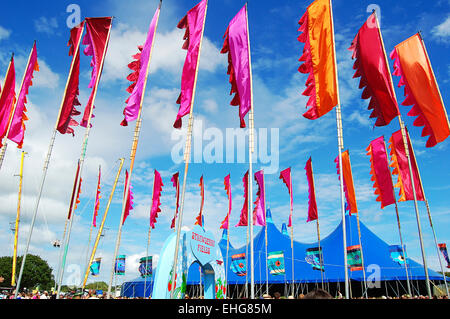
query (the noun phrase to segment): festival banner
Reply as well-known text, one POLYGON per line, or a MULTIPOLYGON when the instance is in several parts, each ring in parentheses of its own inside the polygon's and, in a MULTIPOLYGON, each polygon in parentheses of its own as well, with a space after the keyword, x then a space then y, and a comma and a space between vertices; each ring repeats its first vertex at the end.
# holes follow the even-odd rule
POLYGON ((310 157, 305 167, 308 184, 308 217, 307 222, 310 222, 318 219, 318 211, 315 192, 314 178, 313 176, 312 161, 311 157, 310 157))
MULTIPOLYGON (((399 245, 393 245, 389 246, 389 251, 390 257, 392 260, 400 265, 404 265, 406 261, 406 264, 409 264, 409 262, 407 258, 403 255, 402 247, 399 245)), ((405 255, 406 253, 406 248, 405 250, 405 255)))
POLYGON ((306 251, 306 255, 305 259, 307 263, 311 265, 312 269, 324 272, 324 268, 322 254, 322 247, 315 247, 311 248, 307 248, 306 251))
POLYGON ((69 210, 67 219, 69 220, 71 219, 72 211, 76 210, 79 203, 80 203, 80 199, 82 179, 80 176, 79 181, 78 188, 78 192, 79 193, 75 194, 77 185, 77 181, 79 176, 80 166, 80 161, 78 161, 76 174, 75 177, 73 188, 69 210))
POLYGON ((236 254, 231 256, 231 262, 230 269, 238 276, 242 277, 247 275, 246 256, 245 252, 240 254, 236 254))
POLYGON ((284 184, 287 186, 290 197, 290 213, 289 218, 288 227, 292 227, 292 218, 293 210, 292 212, 293 206, 293 196, 291 188, 292 184, 291 175, 291 169, 290 167, 280 172, 280 176, 279 178, 283 180, 284 184))
POLYGON ((253 224, 257 226, 266 226, 265 202, 265 194, 264 175, 264 171, 262 170, 255 173, 254 176, 258 186, 257 197, 255 203, 254 201, 255 207, 253 213, 253 224))
POLYGON ((221 223, 220 229, 224 229, 228 230, 229 228, 229 217, 231 212, 232 206, 232 198, 231 189, 230 178, 230 174, 225 177, 224 182, 225 189, 228 197, 228 210, 227 214, 225 218, 221 223))
POLYGON ((179 204, 180 187, 179 182, 179 172, 178 172, 173 175, 171 180, 172 184, 176 191, 176 207, 174 216, 171 223, 171 229, 175 228, 175 224, 177 216, 178 216, 179 204))
POLYGON ((160 200, 161 196, 162 188, 164 185, 160 174, 156 169, 154 172, 154 183, 153 192, 152 205, 150 213, 150 227, 155 228, 155 225, 157 220, 158 214, 161 210, 160 206, 161 204, 160 200))
POLYGON ((309 109, 303 116, 308 119, 314 120, 326 114, 334 108, 338 103, 338 92, 336 78, 337 71, 333 33, 333 24, 330 4, 330 0, 317 0, 308 6, 307 10, 299 22, 300 27, 298 31, 303 33, 298 36, 298 41, 304 43, 303 54, 299 60, 304 63, 298 69, 299 73, 309 74, 306 84, 307 88, 302 94, 310 97, 306 105, 309 109))
POLYGON ((12 57, 10 61, 6 76, 4 80, 3 89, 0 94, 0 147, 3 147, 2 143, 3 139, 7 133, 7 129, 12 115, 12 111, 14 104, 16 100, 15 87, 16 76, 15 72, 15 68, 14 57, 12 57))
POLYGON ((101 263, 102 258, 96 258, 92 263, 90 267, 90 271, 92 276, 95 277, 99 276, 100 269, 101 263))
POLYGON ((269 252, 267 258, 268 269, 269 269, 271 275, 285 275, 285 265, 284 252, 282 251, 277 251, 273 252, 269 252))
POLYGON ((344 210, 349 210, 349 214, 356 213, 358 212, 356 199, 354 186, 352 174, 351 165, 349 155, 349 150, 343 152, 341 156, 342 156, 342 163, 343 167, 342 174, 339 165, 339 155, 335 160, 336 165, 338 176, 339 174, 339 180, 343 175, 344 183, 344 191, 347 203, 344 210))
POLYGON ((203 217, 202 212, 203 214, 204 200, 204 183, 203 174, 200 179, 200 185, 199 183, 200 189, 201 199, 201 203, 199 215, 196 218, 195 226, 196 225, 203 226, 203 217))
POLYGON ((241 211, 240 219, 238 223, 235 227, 243 226, 247 226, 248 224, 248 190, 249 184, 248 186, 249 178, 249 171, 247 171, 244 176, 243 178, 244 196, 244 203, 243 207, 241 211))
MULTIPOLYGON (((131 210, 133 210, 133 208, 134 202, 133 204, 134 195, 132 191, 133 188, 130 181, 129 187, 128 196, 126 200, 126 204, 124 214, 122 225, 124 224, 126 220, 129 215, 131 210)), ((128 180, 129 176, 128 171, 126 171, 124 195, 124 199, 125 199, 126 193, 126 185, 128 184, 128 180)))
POLYGON ((153 271, 152 262, 152 256, 148 256, 146 257, 142 257, 140 260, 139 271, 142 278, 145 278, 152 277, 152 269, 153 271))
POLYGON ((116 258, 115 263, 114 271, 115 275, 123 276, 125 275, 126 257, 125 255, 121 255, 116 258))
POLYGON ((351 246, 347 247, 347 251, 348 265, 351 271, 363 270, 362 259, 361 250, 361 246, 359 245, 353 245, 355 246, 351 246))
POLYGON ((100 193, 101 187, 100 183, 101 181, 101 167, 99 167, 99 171, 97 187, 95 203, 93 218, 93 227, 96 227, 96 220, 97 218, 100 205, 100 201, 101 197, 100 193))
POLYGON ((445 243, 441 243, 439 244, 438 245, 439 249, 442 254, 443 254, 444 258, 447 263, 447 268, 450 268, 450 261, 449 256, 446 245, 445 243))

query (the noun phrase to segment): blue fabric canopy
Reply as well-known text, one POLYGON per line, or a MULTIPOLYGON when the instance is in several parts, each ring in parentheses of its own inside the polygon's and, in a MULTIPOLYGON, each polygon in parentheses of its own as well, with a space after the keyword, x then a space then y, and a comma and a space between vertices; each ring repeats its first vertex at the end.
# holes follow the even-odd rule
POLYGON ((145 278, 141 277, 136 278, 136 279, 123 283, 121 287, 121 296, 129 298, 144 297, 144 290, 146 291, 145 296, 145 297, 149 297, 151 293, 153 290, 153 277, 148 277, 145 283, 145 278))

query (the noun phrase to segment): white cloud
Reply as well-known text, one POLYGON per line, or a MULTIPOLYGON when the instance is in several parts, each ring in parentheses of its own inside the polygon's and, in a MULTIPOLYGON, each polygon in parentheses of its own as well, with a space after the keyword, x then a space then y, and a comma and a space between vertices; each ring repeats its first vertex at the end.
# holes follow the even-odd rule
POLYGON ((450 16, 448 16, 445 21, 440 24, 436 26, 432 29, 433 36, 438 39, 444 41, 448 41, 448 39, 450 36, 450 16))
POLYGON ((0 41, 6 39, 10 37, 11 33, 11 31, 0 26, 0 41))
POLYGON ((53 17, 48 19, 48 18, 41 16, 43 17, 37 18, 39 19, 34 20, 34 24, 36 31, 40 33, 44 33, 48 35, 53 35, 58 28, 58 24, 57 19, 53 17))

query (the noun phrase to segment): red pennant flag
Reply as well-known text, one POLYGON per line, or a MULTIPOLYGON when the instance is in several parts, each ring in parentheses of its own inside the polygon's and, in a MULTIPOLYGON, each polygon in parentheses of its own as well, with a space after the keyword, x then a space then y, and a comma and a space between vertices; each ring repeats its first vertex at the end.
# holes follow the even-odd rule
POLYGON ((100 186, 101 178, 101 167, 99 167, 98 183, 97 186, 96 197, 94 210, 93 219, 93 227, 96 227, 96 218, 97 218, 100 205, 100 201, 101 197, 100 193, 101 191, 101 184, 100 186))
POLYGON ((291 187, 292 187, 291 173, 291 169, 290 167, 280 172, 280 177, 278 178, 282 179, 286 186, 287 186, 290 197, 290 213, 289 218, 288 227, 292 227, 292 223, 293 205, 293 196, 291 187))
POLYGON ((229 229, 229 217, 231 212, 232 206, 232 198, 231 189, 230 178, 230 174, 225 177, 224 182, 225 189, 228 197, 228 210, 227 214, 225 218, 221 223, 220 229, 229 229))
POLYGON ((161 213, 160 204, 161 206, 160 197, 161 199, 162 186, 164 186, 160 173, 156 170, 155 169, 154 176, 154 185, 153 192, 152 205, 150 215, 150 227, 155 228, 156 218, 157 220, 158 214, 160 211, 161 213))
POLYGON ((71 218, 72 212, 76 210, 77 206, 80 202, 79 197, 80 197, 81 189, 82 178, 78 179, 79 178, 80 166, 80 162, 78 161, 77 169, 74 182, 70 205, 67 219, 69 220, 71 218), (76 194, 77 181, 79 180, 78 187, 78 193, 76 194))
POLYGON ((347 205, 346 209, 349 210, 349 214, 356 213, 358 212, 356 200, 355 191, 353 180, 350 160, 349 156, 349 152, 348 150, 342 153, 342 166, 343 164, 342 174, 339 165, 339 160, 338 156, 335 160, 338 176, 339 174, 339 180, 343 175, 344 188, 345 196, 347 201, 347 205))
MULTIPOLYGON (((390 166, 393 168, 392 175, 398 175, 398 181, 395 187, 400 189, 399 193, 400 199, 399 197, 398 202, 414 200, 414 194, 412 188, 411 176, 410 174, 408 161, 406 154, 401 130, 398 131, 393 133, 389 141, 389 146, 391 158, 391 162, 390 166)), ((408 134, 406 134, 413 174, 413 178, 417 200, 424 201, 423 191, 422 193, 420 178, 414 154, 408 134)))
POLYGON ((400 115, 400 113, 391 82, 392 80, 387 62, 386 54, 380 34, 375 11, 361 28, 353 41, 349 50, 353 52, 352 58, 356 59, 353 68, 356 72, 353 78, 361 77, 360 81, 359 88, 364 89, 362 95, 362 99, 370 99, 368 110, 373 110, 369 118, 376 118, 375 126, 386 126, 396 117, 400 115))
POLYGON ((371 173, 371 179, 374 183, 373 188, 375 188, 375 195, 379 195, 378 196, 375 201, 380 201, 382 209, 387 206, 395 203, 395 200, 392 181, 385 144, 384 137, 382 136, 372 141, 366 150, 368 155, 370 156, 371 168, 370 175, 371 173))
POLYGON ((318 211, 315 193, 314 177, 313 176, 312 161, 311 157, 310 157, 305 166, 306 174, 308 182, 309 190, 309 198, 308 205, 309 203, 308 212, 308 217, 307 222, 310 222, 318 219, 318 211))
POLYGON ((203 176, 201 176, 200 180, 200 184, 199 184, 201 191, 201 203, 199 215, 196 218, 195 226, 196 225, 204 226, 203 225, 202 220, 202 216, 204 204, 204 183, 203 176))
POLYGON ((81 114, 77 109, 76 111, 75 106, 80 106, 81 104, 78 99, 79 91, 80 58, 80 53, 79 51, 85 23, 84 20, 79 26, 75 27, 71 31, 70 38, 68 44, 70 46, 69 55, 73 57, 72 59, 70 71, 67 82, 67 86, 62 103, 57 129, 62 134, 70 134, 74 135, 73 127, 79 125, 78 122, 73 119, 72 116, 76 116, 81 114))
POLYGON ((2 143, 3 139, 7 133, 7 129, 11 119, 13 106, 16 100, 15 91, 15 72, 14 57, 12 57, 10 62, 6 76, 4 82, 3 90, 0 95, 0 147, 3 146, 2 143))
POLYGON ((83 40, 83 44, 87 46, 84 51, 85 56, 92 56, 91 67, 93 68, 92 73, 91 80, 88 87, 92 89, 90 97, 84 112, 83 118, 80 124, 82 127, 86 127, 88 122, 91 109, 94 108, 93 103, 94 97, 100 77, 102 72, 103 64, 107 49, 112 25, 112 17, 106 17, 104 18, 86 18, 86 34, 83 40))
POLYGON ((249 184, 248 186, 249 178, 249 171, 247 171, 243 178, 244 194, 244 203, 243 207, 241 211, 240 219, 238 223, 235 227, 242 226, 247 226, 248 224, 248 190, 249 184))
POLYGON ((254 225, 261 226, 266 226, 266 217, 265 194, 264 175, 264 171, 262 170, 257 172, 256 172, 254 177, 256 182, 257 182, 258 188, 256 201, 254 202, 255 206, 253 212, 253 221, 254 225))
POLYGON ((180 29, 186 29, 186 31, 183 39, 185 40, 183 47, 187 52, 185 63, 183 69, 181 88, 181 93, 176 103, 180 105, 176 120, 173 126, 179 130, 182 126, 182 118, 191 112, 192 102, 198 67, 201 41, 203 37, 205 18, 206 20, 207 0, 203 0, 193 8, 187 12, 186 16, 181 19, 177 26, 180 29))
POLYGON ((422 137, 429 136, 426 145, 428 147, 432 147, 446 139, 450 134, 449 124, 446 112, 428 56, 420 34, 417 34, 399 44, 395 48, 391 53, 391 57, 394 61, 394 75, 400 76, 398 87, 404 86, 404 91, 405 99, 401 105, 412 107, 408 114, 410 116, 417 116, 413 124, 415 126, 423 126, 422 137))
MULTIPOLYGON (((124 215, 122 224, 124 224, 126 220, 129 215, 131 210, 133 210, 133 204, 134 206, 133 199, 134 199, 132 189, 131 183, 130 181, 128 195, 127 197, 124 215)), ((126 171, 125 186, 124 194, 124 198, 125 200, 126 192, 125 194, 126 188, 126 186, 128 182, 129 176, 128 171, 126 171)))
POLYGON ((174 217, 172 220, 170 229, 171 228, 172 230, 175 226, 176 219, 178 215, 179 203, 179 194, 180 196, 179 187, 179 172, 175 173, 177 174, 174 174, 171 180, 172 183, 174 188, 176 189, 176 208, 174 217))

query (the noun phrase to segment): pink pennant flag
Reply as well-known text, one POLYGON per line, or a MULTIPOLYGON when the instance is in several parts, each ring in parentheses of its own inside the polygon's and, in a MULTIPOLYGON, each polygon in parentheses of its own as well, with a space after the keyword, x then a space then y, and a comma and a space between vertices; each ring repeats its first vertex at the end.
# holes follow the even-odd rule
POLYGON ((96 197, 94 210, 93 219, 93 227, 96 227, 96 218, 97 218, 100 205, 100 198, 101 200, 100 192, 101 188, 100 184, 101 180, 101 167, 99 167, 98 183, 97 186, 96 197))
MULTIPOLYGON (((126 220, 129 215, 130 211, 133 210, 133 204, 134 206, 133 199, 133 195, 131 182, 130 182, 129 186, 128 197, 127 195, 126 206, 122 224, 124 224, 126 220)), ((129 176, 128 171, 126 171, 125 186, 127 185, 129 176)), ((124 199, 126 195, 124 190, 124 192, 124 199)))
POLYGON ((129 81, 133 82, 127 90, 131 94, 126 101, 127 104, 123 113, 125 118, 120 125, 124 126, 128 126, 128 123, 137 119, 143 96, 145 94, 144 89, 146 82, 150 60, 150 58, 156 32, 160 9, 160 5, 155 13, 151 22, 146 41, 143 47, 139 46, 140 53, 133 56, 135 60, 127 66, 133 71, 127 78, 129 81))
POLYGON ((4 81, 3 90, 0 96, 0 148, 2 145, 2 141, 6 133, 11 117, 12 109, 16 99, 15 90, 15 72, 14 57, 12 57, 9 66, 9 68, 4 81))
POLYGON ((228 197, 228 212, 224 220, 223 220, 221 224, 220 229, 229 229, 229 217, 231 212, 232 206, 232 198, 231 189, 230 178, 230 174, 225 177, 224 182, 225 189, 228 197))
POLYGON ((288 227, 292 227, 292 223, 293 205, 293 196, 291 186, 292 188, 291 173, 291 169, 290 167, 280 172, 280 177, 278 178, 282 179, 286 186, 287 186, 290 197, 290 214, 289 218, 288 227))
POLYGON ((162 186, 164 186, 162 180, 160 173, 156 170, 155 169, 154 176, 154 185, 153 192, 152 205, 150 215, 150 225, 154 230, 155 226, 156 220, 158 216, 158 213, 161 212, 160 206, 161 204, 160 199, 162 190, 162 186))
POLYGON ((22 86, 17 100, 14 114, 11 123, 10 130, 8 135, 8 139, 9 139, 17 144, 19 149, 21 149, 23 144, 24 136, 26 128, 25 123, 28 119, 26 114, 27 110, 26 106, 29 89, 32 84, 33 75, 34 71, 39 71, 39 67, 37 58, 37 54, 36 43, 34 43, 30 56, 29 62, 26 68, 22 86))
POLYGON ((183 49, 187 50, 187 53, 182 75, 181 92, 179 97, 176 103, 180 105, 176 120, 173 126, 179 130, 182 126, 182 118, 191 112, 192 105, 192 101, 198 66, 200 50, 200 46, 203 35, 204 28, 204 24, 206 16, 207 0, 203 0, 193 8, 187 12, 186 16, 181 19, 177 26, 180 29, 186 29, 184 37, 185 43, 184 41, 183 49))
POLYGON ((224 36, 225 40, 221 52, 223 54, 228 53, 228 61, 229 65, 227 74, 230 75, 229 81, 231 85, 231 90, 230 95, 235 94, 230 104, 233 106, 239 106, 240 128, 246 128, 245 117, 251 108, 251 89, 252 91, 251 78, 250 51, 248 38, 249 38, 248 30, 247 11, 247 6, 244 6, 232 20, 231 20, 224 36))
POLYGON ((235 227, 243 226, 247 226, 248 224, 248 191, 249 183, 248 185, 249 179, 249 171, 247 171, 243 178, 244 194, 244 203, 243 207, 241 211, 240 219, 238 223, 235 227))
POLYGON ((264 175, 264 171, 262 170, 255 173, 255 179, 257 183, 258 187, 257 196, 255 203, 254 201, 255 207, 253 213, 253 221, 254 225, 259 226, 264 226, 266 225, 265 202, 265 198, 264 175))
POLYGON ((310 222, 318 219, 318 211, 315 193, 314 177, 313 176, 312 161, 311 157, 310 157, 305 167, 308 182, 309 190, 309 198, 308 205, 309 203, 308 212, 308 217, 307 222, 310 222))
POLYGON ((199 215, 196 218, 195 226, 196 225, 204 226, 203 225, 203 216, 204 198, 204 180, 202 175, 200 179, 200 185, 199 183, 200 188, 201 198, 201 203, 199 215))
POLYGON ((176 219, 178 215, 179 203, 179 194, 180 196, 179 187, 179 172, 175 173, 177 174, 174 174, 171 180, 172 183, 174 188, 176 189, 176 209, 174 217, 172 220, 171 224, 171 228, 172 230, 175 226, 176 219))

